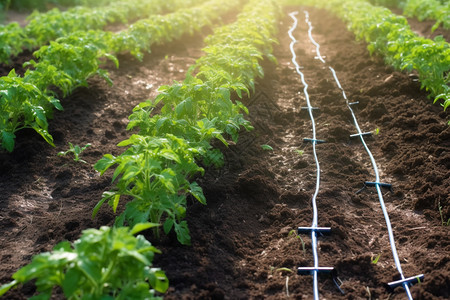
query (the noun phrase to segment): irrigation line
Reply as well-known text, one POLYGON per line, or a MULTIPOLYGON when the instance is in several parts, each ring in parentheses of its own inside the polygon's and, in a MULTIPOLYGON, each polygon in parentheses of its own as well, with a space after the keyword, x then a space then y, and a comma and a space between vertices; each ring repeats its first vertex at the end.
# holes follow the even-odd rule
MULTIPOLYGON (((311 227, 305 229, 311 232, 312 248, 314 263, 314 268, 306 268, 313 276, 313 292, 315 300, 319 299, 318 282, 318 273, 324 269, 328 270, 329 268, 320 268, 319 264, 317 240, 317 234, 320 233, 323 228, 318 228, 318 216, 316 199, 319 192, 320 184, 320 166, 317 155, 316 146, 320 141, 316 139, 316 129, 314 117, 312 112, 313 108, 311 105, 308 92, 308 85, 305 81, 304 74, 301 72, 300 67, 296 60, 296 55, 294 49, 294 45, 297 41, 292 34, 296 28, 298 23, 296 16, 299 12, 293 12, 288 15, 293 19, 294 22, 288 33, 291 39, 290 48, 292 55, 292 62, 295 66, 296 72, 300 75, 302 83, 304 86, 304 92, 307 104, 307 110, 308 110, 312 125, 312 139, 306 139, 311 142, 313 147, 313 151, 316 167, 316 184, 315 191, 312 198, 313 215, 313 219, 311 227)), ((328 228, 324 229, 328 231, 328 228)))
MULTIPOLYGON (((332 67, 328 66, 333 76, 338 87, 341 91, 346 104, 352 115, 354 123, 358 133, 357 134, 370 158, 375 175, 375 182, 372 183, 376 188, 382 211, 386 222, 389 238, 389 240, 393 256, 396 267, 402 279, 389 285, 394 286, 403 286, 405 290, 409 300, 413 300, 409 287, 410 284, 414 282, 420 282, 423 278, 423 274, 409 278, 405 278, 401 266, 396 247, 392 228, 390 220, 384 201, 381 189, 381 186, 385 186, 388 184, 381 183, 377 165, 375 159, 364 138, 365 133, 362 132, 356 118, 352 105, 356 103, 350 103, 338 79, 335 71, 332 67)), ((306 23, 309 25, 308 35, 310 40, 316 47, 317 58, 324 64, 326 64, 325 60, 322 57, 319 50, 320 46, 313 38, 311 33, 313 28, 311 23, 309 20, 309 12, 304 11, 306 23)))

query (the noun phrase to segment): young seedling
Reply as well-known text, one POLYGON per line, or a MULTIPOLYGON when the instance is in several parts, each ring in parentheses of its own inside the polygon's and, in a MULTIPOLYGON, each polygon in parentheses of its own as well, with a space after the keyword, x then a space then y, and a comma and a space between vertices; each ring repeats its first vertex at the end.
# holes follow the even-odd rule
POLYGON ((77 146, 79 145, 73 145, 70 141, 69 143, 69 149, 66 151, 62 151, 57 154, 59 156, 64 156, 68 154, 69 153, 73 153, 74 157, 74 159, 73 160, 77 162, 88 163, 79 157, 82 152, 88 147, 92 145, 89 143, 87 144, 83 147, 77 146))
POLYGON ((381 253, 379 254, 374 258, 372 255, 371 259, 371 263, 373 264, 377 264, 381 256, 381 253))
POLYGON ((380 131, 379 128, 376 128, 373 133, 374 135, 378 135, 380 131))
POLYGON ((372 296, 370 290, 371 289, 367 286, 366 285, 366 290, 368 295, 368 299, 371 300, 372 299, 371 296, 372 296))
POLYGON ((305 244, 302 238, 297 234, 296 229, 295 231, 294 229, 290 231, 288 235, 290 236, 295 235, 296 238, 300 239, 300 240, 302 244, 302 249, 304 254, 306 255, 306 251, 305 244))
MULTIPOLYGON (((286 276, 286 284, 285 282, 286 294, 288 298, 289 296, 289 276, 286 276)), ((285 271, 284 272, 292 273, 294 272, 290 269, 285 267, 280 268, 276 269, 277 272, 281 272, 285 271)))
POLYGON ((295 151, 299 156, 303 156, 304 152, 303 150, 296 149, 295 151))
POLYGON ((283 271, 291 273, 292 273, 294 272, 290 269, 285 267, 280 268, 276 269, 277 272, 281 272, 283 271))
POLYGON ((442 226, 450 226, 450 218, 445 222, 443 214, 442 207, 439 201, 438 207, 441 219, 442 226))

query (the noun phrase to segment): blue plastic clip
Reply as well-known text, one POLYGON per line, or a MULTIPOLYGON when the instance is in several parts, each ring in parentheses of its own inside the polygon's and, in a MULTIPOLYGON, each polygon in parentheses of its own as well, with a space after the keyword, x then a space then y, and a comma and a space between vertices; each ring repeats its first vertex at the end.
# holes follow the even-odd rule
POLYGON ((392 185, 390 184, 384 183, 372 182, 366 181, 365 183, 364 181, 364 186, 359 190, 355 193, 357 194, 361 193, 363 191, 369 186, 374 186, 379 185, 381 187, 388 188, 391 192, 392 190, 392 185))
POLYGON ((416 276, 407 278, 400 280, 388 283, 388 286, 393 289, 399 286, 403 286, 404 283, 408 283, 406 284, 411 285, 418 283, 421 283, 424 279, 424 274, 421 274, 416 276))
POLYGON ((303 141, 304 142, 309 142, 318 144, 325 143, 327 142, 324 140, 312 139, 308 138, 304 138, 303 141))
POLYGON ((367 181, 363 183, 367 186, 374 186, 379 185, 379 186, 387 188, 392 189, 392 184, 383 183, 375 182, 369 182, 367 181))
POLYGON ((298 231, 297 229, 298 234, 305 234, 313 232, 317 232, 322 234, 327 235, 331 234, 331 228, 329 227, 298 227, 298 231))
POLYGON ((300 275, 311 275, 315 272, 324 273, 329 273, 333 272, 334 268, 332 267, 317 267, 319 268, 311 267, 299 267, 297 270, 297 274, 300 275))

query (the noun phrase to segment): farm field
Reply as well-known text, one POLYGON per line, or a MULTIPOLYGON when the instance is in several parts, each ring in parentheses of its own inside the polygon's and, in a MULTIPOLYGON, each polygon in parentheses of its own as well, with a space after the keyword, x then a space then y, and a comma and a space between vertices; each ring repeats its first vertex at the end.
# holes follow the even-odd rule
MULTIPOLYGON (((317 199, 319 226, 332 227, 332 235, 319 237, 319 265, 335 267, 342 295, 330 275, 320 274, 319 281, 320 299, 406 299, 403 288, 389 290, 387 283, 400 279, 393 260, 385 223, 375 187, 363 188, 365 182, 375 179, 370 160, 360 141, 349 137, 357 132, 345 102, 327 67, 316 58, 315 47, 310 41, 303 11, 307 10, 313 27, 312 35, 328 65, 333 67, 348 98, 359 103, 353 107, 362 130, 377 133, 365 139, 377 162, 382 182, 392 183, 392 190, 382 190, 391 221, 401 264, 406 277, 425 274, 424 281, 411 287, 413 299, 448 299, 450 295, 450 245, 448 221, 450 217, 450 115, 421 88, 417 74, 398 71, 387 65, 378 54, 369 55, 366 42, 356 40, 344 22, 328 11, 308 6, 290 5, 282 8, 273 53, 278 62, 263 59, 264 78, 257 78, 249 97, 231 94, 248 108, 249 114, 244 114, 254 127, 252 131, 241 130, 236 143, 227 134, 228 148, 218 138, 211 143, 224 154, 224 166, 219 168, 201 163, 206 173, 194 176, 206 199, 207 205, 203 205, 191 195, 187 196, 186 220, 189 227, 191 245, 181 245, 174 231, 157 239, 151 231, 144 231, 144 236, 163 253, 154 255, 153 266, 164 270, 169 280, 169 289, 161 296, 168 299, 313 299, 313 277, 297 275, 295 268, 312 266, 311 239, 308 235, 295 235, 296 228, 310 226, 312 219, 311 198, 316 188, 316 169, 311 144, 302 140, 312 136, 308 112, 302 109, 306 104, 302 83, 293 65, 288 32, 293 22, 288 13, 298 11, 298 28, 292 33, 297 41, 294 49, 308 85, 311 104, 321 109, 314 112, 318 138, 328 142, 316 145, 321 168, 321 184, 317 199)), ((204 54, 205 37, 215 32, 206 25, 200 31, 152 46, 152 53, 144 55, 142 61, 127 53, 118 53, 119 68, 110 60, 103 65, 114 85, 97 76, 88 77, 86 86, 77 87, 66 96, 60 96, 62 111, 55 111, 47 126, 55 147, 50 146, 39 134, 30 128, 17 131, 13 153, 1 150, 0 158, 0 285, 10 282, 14 272, 31 261, 32 256, 50 250, 62 240, 76 241, 85 229, 113 225, 116 216, 107 204, 102 205, 94 219, 91 212, 101 199, 104 192, 114 189, 111 169, 101 176, 93 167, 105 154, 120 155, 125 148, 116 146, 138 130, 127 131, 128 118, 138 103, 158 96, 158 87, 184 81, 189 68, 204 54), (71 155, 57 156, 58 152, 68 150, 68 142, 82 146, 91 143, 79 157, 88 163, 74 162, 71 155)), ((7 76, 13 66, 18 74, 25 74, 23 63, 33 58, 30 50, 0 65, 0 76, 7 76)), ((35 285, 28 283, 8 292, 0 299, 27 299, 36 293, 35 285)), ((413 31, 428 38, 434 22, 408 18, 413 31)), ((225 13, 215 27, 235 22, 243 4, 225 13)), ((434 33, 450 42, 450 31, 439 27, 434 33)), ((124 195, 116 208, 119 214, 130 196, 124 195)), ((64 299, 63 292, 57 288, 52 299, 64 299)), ((115 31, 126 28, 121 23, 110 26, 115 31)))

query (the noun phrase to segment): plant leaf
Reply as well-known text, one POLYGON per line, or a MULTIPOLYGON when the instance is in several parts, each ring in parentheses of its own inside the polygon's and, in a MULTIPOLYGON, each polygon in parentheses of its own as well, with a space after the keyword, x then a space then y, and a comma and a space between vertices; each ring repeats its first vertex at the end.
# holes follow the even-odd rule
POLYGON ((154 227, 158 227, 160 225, 156 223, 152 223, 148 222, 146 223, 139 223, 134 226, 133 227, 130 231, 130 234, 133 235, 134 235, 140 232, 154 227))

